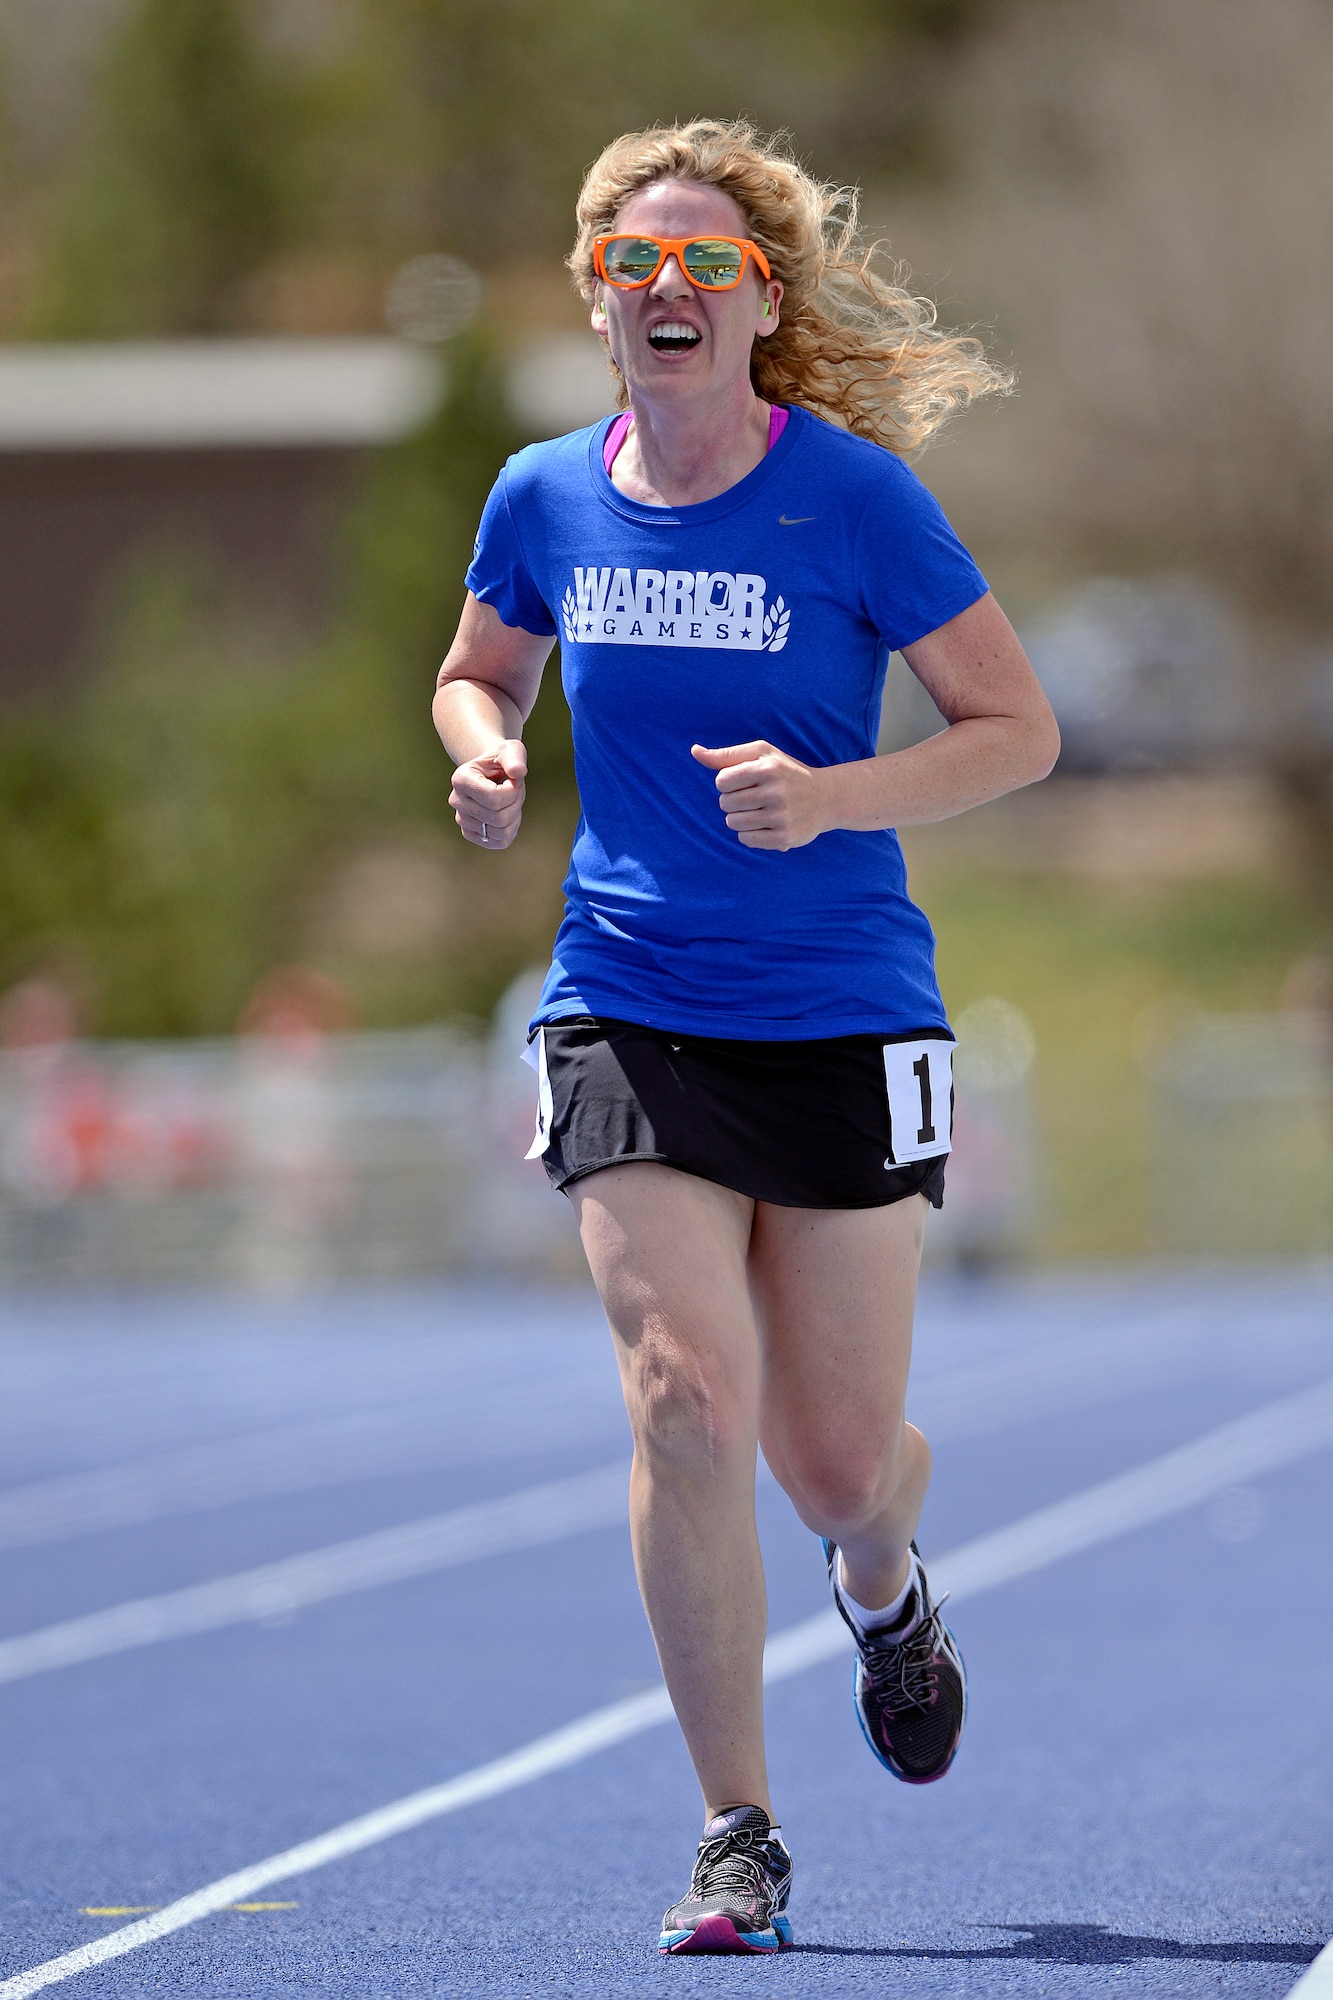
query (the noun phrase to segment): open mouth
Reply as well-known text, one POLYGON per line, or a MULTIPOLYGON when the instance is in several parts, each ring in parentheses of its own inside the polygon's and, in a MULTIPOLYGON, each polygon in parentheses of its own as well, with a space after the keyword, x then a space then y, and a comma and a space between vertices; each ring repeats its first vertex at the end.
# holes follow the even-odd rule
POLYGON ((654 352, 661 354, 679 354, 687 352, 699 345, 702 337, 697 329, 685 322, 664 322, 653 327, 648 334, 648 343, 654 352))

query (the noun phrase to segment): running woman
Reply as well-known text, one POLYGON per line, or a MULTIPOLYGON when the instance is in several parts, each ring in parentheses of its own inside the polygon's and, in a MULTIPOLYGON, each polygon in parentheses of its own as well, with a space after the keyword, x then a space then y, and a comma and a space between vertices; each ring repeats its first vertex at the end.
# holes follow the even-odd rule
POLYGON ((973 341, 938 331, 928 307, 875 274, 854 239, 855 197, 823 185, 745 123, 698 122, 623 136, 604 151, 583 183, 571 267, 614 368, 622 415, 511 458, 483 513, 460 630, 440 674, 434 719, 455 768, 450 802, 467 841, 500 851, 518 837, 525 792, 523 725, 558 637, 582 804, 554 956, 532 1027, 540 1088, 536 1152, 572 1204, 614 1339, 634 1441, 630 1518, 639 1583, 663 1672, 703 1793, 705 1826, 688 1890, 662 1921, 663 1952, 766 1952, 790 1943, 790 1863, 769 1795, 761 1704, 766 1601, 754 1506, 757 1447, 826 1554, 833 1598, 856 1643, 854 1707, 871 1752, 896 1779, 924 1785, 949 1770, 965 1716, 964 1663, 933 1599, 913 1540, 932 1466, 926 1438, 903 1417, 925 1210, 941 1206, 951 1121, 951 1035, 935 977, 931 927, 909 898, 896 827, 939 820, 1046 775, 1059 748, 1054 719, 1014 633, 935 502, 904 462, 953 410, 1004 382, 973 341), (875 754, 886 662, 899 649, 949 724, 915 749, 875 754))

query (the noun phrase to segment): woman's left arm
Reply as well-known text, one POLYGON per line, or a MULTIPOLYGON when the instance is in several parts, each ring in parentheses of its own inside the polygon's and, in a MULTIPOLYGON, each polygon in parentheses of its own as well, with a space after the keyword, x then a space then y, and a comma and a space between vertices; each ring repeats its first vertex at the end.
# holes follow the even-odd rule
POLYGON ((695 747, 694 756, 717 772, 719 803, 743 845, 783 850, 803 845, 829 830, 871 831, 940 820, 1047 776, 1059 751, 1059 735, 1053 712, 1010 623, 989 593, 951 621, 902 650, 911 669, 931 695, 949 727, 913 748, 842 765, 813 769, 764 742, 716 750, 695 747))

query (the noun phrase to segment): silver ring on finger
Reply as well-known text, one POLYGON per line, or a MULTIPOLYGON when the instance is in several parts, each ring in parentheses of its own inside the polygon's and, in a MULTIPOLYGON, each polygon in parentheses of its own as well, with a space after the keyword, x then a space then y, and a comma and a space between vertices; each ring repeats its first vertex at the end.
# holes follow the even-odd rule
POLYGON ((481 839, 484 844, 489 844, 489 836, 487 823, 483 821, 481 827, 481 839))

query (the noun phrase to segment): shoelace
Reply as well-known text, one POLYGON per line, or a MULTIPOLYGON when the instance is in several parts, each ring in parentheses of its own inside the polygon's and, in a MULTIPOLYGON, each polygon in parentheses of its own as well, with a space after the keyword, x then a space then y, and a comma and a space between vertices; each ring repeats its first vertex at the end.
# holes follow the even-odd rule
POLYGON ((929 1710, 937 1694, 938 1681, 934 1658, 938 1641, 939 1612, 947 1598, 947 1594, 927 1609, 915 1629, 901 1641, 885 1646, 868 1643, 862 1648, 862 1657, 872 1677, 876 1696, 889 1713, 901 1713, 910 1708, 929 1710))
POLYGON ((731 1830, 700 1843, 691 1879, 691 1898, 705 1900, 722 1893, 772 1898, 773 1888, 760 1847, 755 1846, 756 1837, 751 1830, 731 1830))

